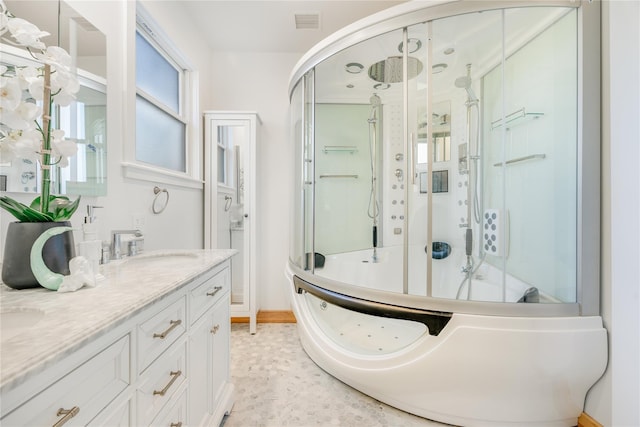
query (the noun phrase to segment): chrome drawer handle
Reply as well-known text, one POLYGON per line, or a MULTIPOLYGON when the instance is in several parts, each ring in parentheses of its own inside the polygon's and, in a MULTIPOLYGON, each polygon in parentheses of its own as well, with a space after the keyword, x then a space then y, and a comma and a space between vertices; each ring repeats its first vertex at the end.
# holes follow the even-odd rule
POLYGON ((164 339, 171 331, 182 323, 181 319, 177 319, 179 320, 174 320, 170 321, 170 327, 162 333, 158 334, 159 333, 153 333, 153 338, 157 338, 164 339))
POLYGON ((59 416, 64 415, 64 417, 57 421, 53 426, 54 427, 60 427, 80 412, 78 411, 80 410, 78 406, 75 406, 68 410, 61 408, 57 411, 56 416, 59 416))
POLYGON ((182 422, 178 422, 176 423, 172 423, 171 422, 170 427, 182 427, 182 422))
POLYGON ((161 390, 159 391, 155 390, 153 391, 153 395, 157 395, 164 396, 168 390, 178 378, 182 373, 182 372, 183 371, 180 370, 176 371, 171 371, 170 374, 172 377, 168 384, 161 390))
POLYGON ((218 331, 220 327, 220 325, 218 324, 216 325, 212 328, 210 332, 213 334, 216 334, 218 331))
POLYGON ((221 286, 215 286, 213 292, 207 292, 206 295, 209 296, 213 296, 217 294, 223 287, 221 286))

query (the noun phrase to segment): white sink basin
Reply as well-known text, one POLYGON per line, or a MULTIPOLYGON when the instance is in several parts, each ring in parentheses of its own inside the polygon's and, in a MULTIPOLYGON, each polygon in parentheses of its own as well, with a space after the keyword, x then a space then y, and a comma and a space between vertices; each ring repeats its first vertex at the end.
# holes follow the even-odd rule
POLYGON ((7 340, 34 326, 42 320, 46 312, 38 309, 17 307, 16 308, 6 309, 0 312, 0 340, 7 340))

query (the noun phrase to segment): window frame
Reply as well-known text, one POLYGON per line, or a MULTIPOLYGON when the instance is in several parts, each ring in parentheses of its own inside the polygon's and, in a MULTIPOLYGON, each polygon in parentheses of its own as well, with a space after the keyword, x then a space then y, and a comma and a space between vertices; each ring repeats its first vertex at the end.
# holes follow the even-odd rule
POLYGON ((124 177, 191 188, 203 189, 202 169, 200 165, 201 151, 199 144, 198 98, 198 72, 142 5, 136 2, 129 32, 130 37, 128 43, 130 50, 128 72, 130 82, 136 93, 129 97, 128 105, 134 113, 129 115, 127 137, 132 143, 124 143, 122 168, 124 177), (185 164, 185 171, 172 170, 136 159, 136 130, 137 120, 136 116, 138 96, 185 125, 185 138, 184 144, 185 164), (177 113, 151 95, 137 87, 136 76, 136 39, 138 33, 179 72, 179 112, 177 113))

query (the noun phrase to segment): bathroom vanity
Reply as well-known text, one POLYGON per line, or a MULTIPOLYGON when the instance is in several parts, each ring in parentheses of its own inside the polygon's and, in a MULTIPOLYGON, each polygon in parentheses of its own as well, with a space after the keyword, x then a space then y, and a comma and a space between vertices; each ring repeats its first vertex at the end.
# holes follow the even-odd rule
POLYGON ((196 251, 161 251, 137 256, 103 266, 104 280, 95 288, 83 288, 73 293, 56 293, 43 288, 17 291, 1 285, 0 382, 1 424, 6 426, 25 425, 90 425, 94 426, 169 425, 176 427, 190 425, 218 425, 233 405, 233 386, 230 382, 229 365, 229 338, 230 257, 236 252, 232 250, 200 250, 196 251))

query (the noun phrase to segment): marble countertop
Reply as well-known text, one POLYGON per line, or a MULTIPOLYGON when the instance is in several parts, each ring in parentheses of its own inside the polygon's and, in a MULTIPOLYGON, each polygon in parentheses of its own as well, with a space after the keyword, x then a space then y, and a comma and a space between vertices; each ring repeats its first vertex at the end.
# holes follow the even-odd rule
POLYGON ((0 392, 6 392, 84 345, 124 322, 148 306, 184 286, 237 253, 233 250, 216 249, 212 250, 180 250, 147 252, 137 256, 120 260, 101 266, 101 272, 105 277, 96 288, 84 287, 75 292, 61 293, 41 288, 15 290, 0 283, 0 313, 19 312, 24 316, 25 324, 36 323, 30 326, 22 326, 18 329, 0 325, 3 329, 0 339, 0 392))

